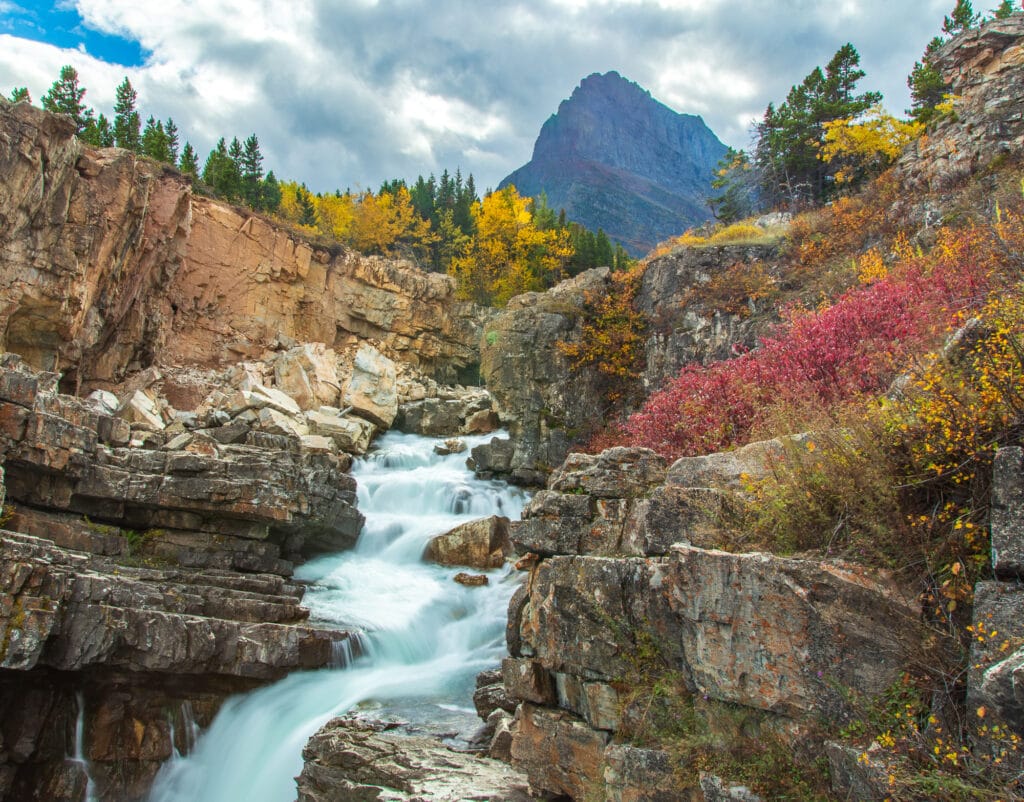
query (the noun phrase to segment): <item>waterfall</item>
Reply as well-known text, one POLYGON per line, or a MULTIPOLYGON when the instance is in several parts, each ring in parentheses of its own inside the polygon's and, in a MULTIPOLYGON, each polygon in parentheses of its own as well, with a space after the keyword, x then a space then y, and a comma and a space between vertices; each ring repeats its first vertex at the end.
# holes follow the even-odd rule
MULTIPOLYGON (((357 707, 383 717, 394 716, 439 733, 457 732, 467 737, 478 722, 470 703, 476 673, 496 665, 505 652, 504 631, 508 601, 518 580, 507 568, 489 572, 489 586, 468 588, 452 581, 459 569, 425 564, 419 559, 429 539, 464 522, 494 514, 518 518, 526 499, 523 492, 502 482, 477 480, 465 467, 465 453, 438 457, 432 450, 437 440, 390 432, 380 438, 374 451, 354 464, 352 472, 358 482, 358 506, 367 519, 354 550, 320 558, 301 567, 296 576, 311 583, 303 602, 311 611, 311 621, 359 632, 356 650, 335 654, 334 669, 295 673, 270 686, 228 700, 190 754, 164 764, 149 797, 150 802, 289 802, 295 798, 294 778, 302 769, 301 750, 310 736, 329 719, 357 707)), ((493 435, 463 438, 469 447, 489 440, 493 435)))
POLYGON ((90 773, 88 761, 85 756, 84 746, 85 710, 83 693, 76 693, 77 712, 73 753, 69 760, 80 767, 86 779, 86 786, 84 802, 96 802, 97 798, 94 783, 90 773))

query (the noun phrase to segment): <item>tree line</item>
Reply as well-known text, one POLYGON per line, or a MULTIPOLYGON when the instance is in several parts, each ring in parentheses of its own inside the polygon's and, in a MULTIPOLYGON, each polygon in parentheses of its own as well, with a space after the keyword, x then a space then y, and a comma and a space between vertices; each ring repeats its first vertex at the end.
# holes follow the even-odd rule
MULTIPOLYGON (((714 217, 726 223, 742 219, 763 208, 800 207, 822 203, 884 169, 896 159, 905 145, 945 114, 951 113, 947 84, 935 65, 935 53, 948 39, 937 35, 928 45, 921 61, 916 62, 907 81, 913 102, 905 120, 897 118, 883 109, 881 93, 856 89, 864 75, 857 50, 848 43, 839 48, 824 68, 816 67, 800 83, 792 86, 783 103, 769 104, 761 120, 754 125, 754 144, 749 152, 730 149, 717 167, 711 187, 718 192, 708 199, 714 217)), ((983 17, 974 11, 970 0, 958 0, 951 13, 943 19, 942 32, 949 38, 977 26, 983 17)), ((991 15, 1000 20, 1020 11, 1020 3, 1003 0, 991 15)))
MULTIPOLYGON (((229 145, 221 138, 200 170, 197 152, 187 140, 179 151, 179 131, 172 117, 163 122, 150 115, 144 126, 138 106, 138 94, 127 77, 115 88, 115 101, 112 120, 86 105, 84 100, 87 90, 80 85, 77 69, 65 64, 54 82, 40 100, 45 110, 66 116, 74 123, 77 137, 93 147, 118 147, 175 167, 184 174, 202 182, 216 195, 245 204, 258 211, 275 212, 280 202, 280 191, 272 170, 264 175, 262 154, 255 132, 241 144, 236 136, 229 145)), ((11 102, 32 101, 27 87, 17 87, 10 94, 11 102)))

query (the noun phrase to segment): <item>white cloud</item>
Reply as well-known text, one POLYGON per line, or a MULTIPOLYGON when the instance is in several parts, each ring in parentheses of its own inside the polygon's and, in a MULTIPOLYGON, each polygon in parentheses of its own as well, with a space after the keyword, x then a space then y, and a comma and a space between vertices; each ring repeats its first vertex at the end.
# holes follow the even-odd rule
POLYGON ((847 40, 859 47, 868 76, 864 88, 882 88, 895 112, 907 105, 905 76, 937 30, 951 0, 894 3, 889 0, 843 0, 833 5, 804 0, 767 3, 750 0, 527 0, 350 0, 160 0, 76 0, 75 4, 88 27, 138 41, 148 54, 145 65, 133 68, 107 64, 79 52, 0 35, 0 91, 26 84, 38 100, 66 62, 77 66, 91 106, 110 114, 115 87, 126 74, 138 90, 143 116, 172 117, 203 156, 220 136, 258 134, 270 167, 320 190, 377 185, 386 178, 460 168, 477 176, 479 187, 491 186, 528 159, 541 124, 587 73, 614 70, 650 89, 655 97, 681 112, 700 113, 725 142, 741 147, 748 145, 750 121, 847 40))

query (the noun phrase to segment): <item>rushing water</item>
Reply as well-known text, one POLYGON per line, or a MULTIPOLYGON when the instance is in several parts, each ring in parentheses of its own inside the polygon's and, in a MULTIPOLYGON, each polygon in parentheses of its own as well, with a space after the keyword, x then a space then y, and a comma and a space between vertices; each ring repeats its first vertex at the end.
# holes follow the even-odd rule
MULTIPOLYGON (((149 802, 287 802, 295 798, 294 778, 302 769, 301 750, 308 738, 331 717, 357 707, 419 723, 438 733, 465 734, 476 723, 470 699, 476 672, 496 665, 504 651, 504 627, 508 600, 517 581, 506 570, 490 572, 490 586, 467 588, 452 581, 459 570, 424 564, 419 558, 428 539, 468 520, 496 514, 518 519, 525 499, 521 491, 501 483, 476 480, 465 467, 466 453, 441 457, 432 453, 436 440, 390 432, 380 439, 374 452, 352 466, 358 485, 358 506, 367 519, 355 549, 315 560, 302 567, 297 576, 313 583, 304 599, 313 620, 343 628, 359 628, 362 655, 346 668, 294 674, 275 684, 229 700, 190 754, 167 763, 159 773, 149 802)), ((469 447, 491 438, 462 438, 469 447)))
POLYGON ((74 753, 70 758, 72 762, 81 766, 86 779, 85 802, 96 802, 95 786, 90 772, 89 765, 84 753, 84 741, 85 709, 83 693, 76 693, 77 715, 75 729, 74 753))

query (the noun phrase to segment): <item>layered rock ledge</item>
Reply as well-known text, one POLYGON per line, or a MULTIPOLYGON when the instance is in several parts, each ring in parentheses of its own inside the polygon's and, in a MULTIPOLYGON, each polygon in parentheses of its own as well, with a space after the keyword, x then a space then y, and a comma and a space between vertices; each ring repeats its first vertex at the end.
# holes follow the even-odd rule
POLYGON ((289 580, 295 560, 327 548, 336 550, 352 543, 361 524, 347 458, 327 450, 308 450, 299 438, 254 431, 242 442, 220 442, 217 421, 186 417, 192 428, 166 434, 159 414, 130 403, 138 391, 113 414, 103 411, 102 398, 87 401, 57 392, 58 374, 34 371, 10 354, 0 357, 0 454, 4 461, 6 496, 0 542, 0 682, 4 722, 0 744, 0 798, 84 799, 86 765, 100 799, 141 800, 162 762, 189 747, 182 739, 196 721, 207 725, 226 696, 301 669, 320 668, 336 661, 348 634, 308 625, 300 586, 289 580))

